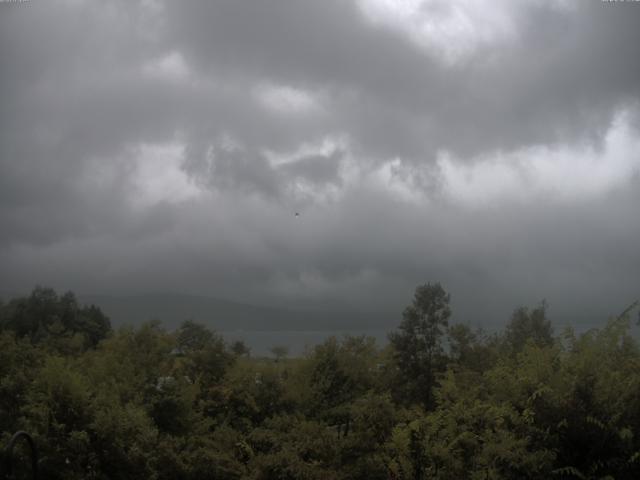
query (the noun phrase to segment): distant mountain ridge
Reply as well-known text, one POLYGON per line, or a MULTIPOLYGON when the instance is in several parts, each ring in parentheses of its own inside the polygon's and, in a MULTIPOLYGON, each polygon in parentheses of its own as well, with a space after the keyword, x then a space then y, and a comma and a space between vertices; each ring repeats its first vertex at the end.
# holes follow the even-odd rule
POLYGON ((157 293, 126 296, 104 295, 77 295, 81 304, 96 304, 109 316, 114 326, 127 324, 136 325, 152 319, 158 319, 168 328, 174 328, 188 318, 220 331, 248 330, 253 331, 306 331, 357 330, 365 328, 385 328, 393 326, 397 318, 383 313, 368 313, 350 310, 290 309, 268 306, 260 306, 211 297, 177 294, 164 294, 157 293))

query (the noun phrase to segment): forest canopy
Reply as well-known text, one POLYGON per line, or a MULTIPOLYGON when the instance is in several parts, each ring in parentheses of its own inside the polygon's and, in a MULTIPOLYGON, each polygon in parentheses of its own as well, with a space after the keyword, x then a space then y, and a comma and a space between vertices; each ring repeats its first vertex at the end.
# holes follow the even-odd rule
POLYGON ((167 331, 158 321, 113 329, 106 315, 96 306, 80 306, 74 294, 38 287, 31 294, 0 304, 0 439, 4 446, 14 431, 25 430, 33 436, 40 452, 40 477, 50 479, 443 479, 640 479, 640 352, 632 320, 636 303, 598 328, 577 335, 571 328, 554 333, 546 304, 516 308, 501 332, 487 333, 464 324, 451 324, 450 296, 438 282, 419 285, 385 346, 366 336, 331 337, 298 357, 290 356, 286 345, 273 346, 271 357, 254 357, 242 341, 229 342, 205 325, 187 319, 176 331, 167 331))

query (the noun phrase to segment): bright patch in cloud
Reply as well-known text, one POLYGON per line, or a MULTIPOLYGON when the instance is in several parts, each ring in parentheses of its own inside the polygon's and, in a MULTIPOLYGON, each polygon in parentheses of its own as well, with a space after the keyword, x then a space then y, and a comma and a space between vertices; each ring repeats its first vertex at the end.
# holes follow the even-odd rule
POLYGON ((288 114, 304 114, 319 111, 321 108, 317 95, 305 90, 282 85, 275 85, 263 84, 254 89, 254 94, 258 101, 266 108, 279 113, 288 114))
POLYGON ((176 81, 180 81, 189 78, 190 74, 189 68, 182 54, 176 51, 173 51, 159 58, 149 62, 144 65, 143 68, 144 73, 151 76, 176 81))
POLYGON ((277 152, 265 149, 263 153, 273 168, 277 168, 284 165, 294 163, 302 159, 312 156, 318 156, 329 157, 337 151, 346 151, 349 147, 348 139, 346 135, 328 135, 318 141, 312 142, 304 142, 295 150, 288 152, 277 152))
POLYGON ((358 5, 365 16, 375 24, 384 26, 400 31, 421 47, 438 55, 448 64, 453 64, 470 56, 480 47, 496 45, 515 36, 515 27, 508 7, 510 2, 498 0, 491 2, 480 2, 469 0, 446 1, 442 0, 358 0, 358 5))
POLYGON ((447 194, 455 201, 469 206, 482 205, 503 200, 530 200, 537 197, 554 198, 562 200, 576 200, 605 194, 623 185, 640 172, 640 140, 629 123, 627 114, 623 112, 618 115, 609 129, 600 148, 596 148, 591 145, 565 146, 554 148, 543 146, 535 146, 511 152, 485 156, 463 162, 442 151, 437 162, 441 169, 447 194))
POLYGON ((184 146, 178 143, 170 143, 166 144, 142 144, 135 148, 132 153, 135 162, 133 181, 135 188, 134 205, 138 207, 146 207, 163 202, 178 203, 194 197, 200 194, 201 190, 191 181, 182 168, 184 153, 184 146))

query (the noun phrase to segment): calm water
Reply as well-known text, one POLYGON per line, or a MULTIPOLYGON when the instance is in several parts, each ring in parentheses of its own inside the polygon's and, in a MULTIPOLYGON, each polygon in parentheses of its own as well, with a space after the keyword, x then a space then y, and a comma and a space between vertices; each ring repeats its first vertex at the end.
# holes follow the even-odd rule
MULTIPOLYGON (((288 346, 290 356, 297 356, 303 354, 305 350, 321 343, 329 337, 334 336, 340 338, 346 335, 356 336, 365 335, 375 338, 379 347, 388 344, 387 336, 394 328, 387 329, 374 329, 327 331, 326 330, 290 331, 224 331, 220 332, 227 341, 243 340, 251 349, 252 356, 271 356, 270 349, 275 346, 288 346)), ((593 328, 601 329, 605 327, 606 321, 595 323, 590 322, 558 323, 553 325, 554 334, 559 337, 567 327, 572 327, 575 333, 579 335, 593 328)), ((631 334, 640 341, 640 314, 631 321, 631 334)), ((505 324, 493 325, 483 328, 484 332, 489 334, 503 331, 505 324)), ((474 330, 478 327, 472 324, 474 330)))

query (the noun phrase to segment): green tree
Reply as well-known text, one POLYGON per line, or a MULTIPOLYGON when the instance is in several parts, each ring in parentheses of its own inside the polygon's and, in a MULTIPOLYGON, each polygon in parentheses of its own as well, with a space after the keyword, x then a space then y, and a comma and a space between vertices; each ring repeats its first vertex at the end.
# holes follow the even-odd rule
POLYGON ((1 309, 0 318, 0 329, 13 331, 19 338, 27 338, 33 343, 46 344, 51 348, 62 353, 72 353, 95 347, 111 333, 111 326, 108 317, 96 306, 80 306, 75 296, 71 291, 59 296, 52 288, 36 287, 28 297, 19 297, 13 299, 1 309))
POLYGON ((203 325, 187 319, 180 327, 177 332, 177 351, 185 355, 185 372, 192 381, 197 381, 205 388, 217 384, 234 361, 234 356, 227 349, 223 338, 203 325))
POLYGON ((499 349, 500 339, 498 335, 486 336, 481 330, 473 331, 468 325, 460 324, 456 324, 449 327, 447 334, 448 338, 450 360, 459 367, 479 372, 484 372, 495 364, 499 356, 499 349))
POLYGON ((201 350, 211 345, 216 339, 212 331, 205 326, 192 320, 185 320, 180 326, 177 331, 177 346, 185 353, 201 350))
POLYGON ((275 346, 270 349, 270 351, 274 357, 276 362, 279 362, 288 356, 289 352, 289 349, 285 346, 275 346))
POLYGON ((350 402, 359 397, 375 386, 375 362, 377 355, 374 338, 363 336, 358 337, 346 336, 341 342, 335 337, 331 337, 321 344, 316 346, 308 361, 306 374, 311 390, 311 398, 306 406, 311 414, 323 418, 332 423, 345 423, 349 417, 350 402))
POLYGON ((40 351, 26 339, 16 339, 12 332, 0 332, 0 432, 14 432, 19 429, 19 421, 22 407, 35 377, 40 369, 45 358, 43 352, 40 351))
POLYGON ((450 297, 439 283, 428 283, 416 288, 412 304, 405 309, 399 331, 390 334, 389 339, 393 349, 393 356, 398 369, 398 374, 396 388, 400 398, 423 404, 427 408, 434 408, 433 390, 436 383, 436 374, 443 370, 445 364, 442 343, 443 329, 447 327, 451 312, 449 304, 450 297))
POLYGON ((285 480, 319 480, 341 478, 338 471, 339 463, 339 443, 337 433, 318 421, 307 420, 294 415, 284 415, 267 420, 263 426, 252 431, 248 438, 248 442, 255 454, 249 465, 256 480, 280 479, 285 480))
POLYGON ((553 331, 550 320, 546 317, 547 309, 547 305, 544 300, 539 306, 531 310, 525 307, 520 307, 514 311, 506 328, 505 337, 506 341, 512 352, 520 352, 528 340, 539 346, 550 346, 553 342, 553 331))
POLYGON ((352 402, 350 406, 348 430, 343 430, 343 436, 341 440, 341 461, 344 477, 350 479, 362 479, 360 478, 387 480, 389 476, 389 465, 390 454, 387 448, 387 444, 391 438, 397 419, 397 412, 389 394, 378 394, 370 392, 352 402))
POLYGON ((240 357, 244 356, 249 357, 251 351, 244 341, 240 340, 235 340, 231 345, 231 350, 233 354, 239 357, 240 357))

